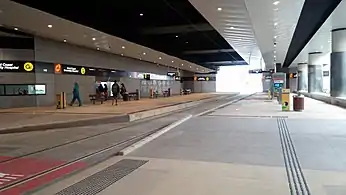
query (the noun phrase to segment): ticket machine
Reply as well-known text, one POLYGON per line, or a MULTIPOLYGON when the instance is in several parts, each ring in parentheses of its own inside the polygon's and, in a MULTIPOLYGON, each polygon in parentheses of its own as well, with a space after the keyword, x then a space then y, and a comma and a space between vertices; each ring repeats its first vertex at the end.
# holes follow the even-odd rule
POLYGON ((282 89, 286 87, 286 73, 279 72, 277 73, 273 73, 272 75, 271 88, 272 93, 272 97, 277 97, 279 103, 281 104, 281 99, 282 89))

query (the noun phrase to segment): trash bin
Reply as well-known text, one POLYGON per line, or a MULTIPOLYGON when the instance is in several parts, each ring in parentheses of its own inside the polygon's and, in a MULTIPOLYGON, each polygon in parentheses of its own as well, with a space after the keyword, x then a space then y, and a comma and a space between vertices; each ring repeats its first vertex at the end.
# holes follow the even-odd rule
POLYGON ((124 93, 123 96, 123 101, 129 101, 129 94, 128 93, 124 93))
POLYGON ((304 96, 300 95, 297 95, 293 97, 293 107, 294 111, 303 111, 304 109, 304 96))
POLYGON ((58 94, 56 94, 56 108, 59 109, 65 109, 67 105, 66 102, 66 94, 65 92, 61 92, 58 94))

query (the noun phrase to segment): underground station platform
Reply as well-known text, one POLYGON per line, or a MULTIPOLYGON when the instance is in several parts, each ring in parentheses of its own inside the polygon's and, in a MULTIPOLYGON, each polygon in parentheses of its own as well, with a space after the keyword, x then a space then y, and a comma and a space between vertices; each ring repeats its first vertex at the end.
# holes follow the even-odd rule
POLYGON ((1 173, 0 194, 20 194, 24 192, 31 194, 121 194, 164 195, 177 194, 243 194, 247 195, 260 194, 272 195, 283 194, 346 195, 346 155, 344 151, 346 144, 346 133, 344 129, 346 122, 346 110, 341 108, 305 97, 305 110, 301 112, 283 111, 280 104, 275 100, 269 100, 266 94, 256 94, 251 96, 245 95, 230 95, 218 101, 212 101, 185 112, 173 113, 164 117, 145 120, 129 127, 121 123, 113 124, 104 124, 82 127, 58 129, 1 135, 0 165, 1 173))

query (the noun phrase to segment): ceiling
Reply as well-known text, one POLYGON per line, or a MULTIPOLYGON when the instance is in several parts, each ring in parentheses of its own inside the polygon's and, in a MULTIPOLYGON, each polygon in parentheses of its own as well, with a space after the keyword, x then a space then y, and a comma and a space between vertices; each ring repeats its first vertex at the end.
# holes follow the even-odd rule
POLYGON ((83 25, 87 26, 100 31, 153 49, 194 63, 210 69, 217 69, 217 66, 238 65, 248 65, 243 59, 230 45, 187 0, 176 0, 172 1, 166 0, 151 0, 149 4, 147 1, 129 0, 120 2, 114 1, 104 1, 96 3, 92 1, 84 1, 82 7, 80 2, 59 0, 61 1, 36 1, 16 0, 14 1, 83 25))
POLYGON ((211 4, 209 0, 189 0, 208 20, 233 47, 245 60, 250 61, 250 64, 256 64, 263 67, 261 58, 263 58, 266 68, 273 68, 275 63, 283 63, 296 27, 299 18, 300 12, 304 4, 304 0, 281 0, 279 1, 273 0, 215 0, 211 4), (223 8, 220 12, 218 8, 223 8))
POLYGON ((101 52, 107 52, 116 54, 120 56, 133 58, 166 66, 198 73, 202 73, 213 72, 214 70, 196 64, 162 52, 151 49, 111 35, 67 20, 38 10, 9 0, 0 0, 0 26, 20 32, 24 32, 30 34, 44 37, 69 44, 81 46, 97 50, 101 52))

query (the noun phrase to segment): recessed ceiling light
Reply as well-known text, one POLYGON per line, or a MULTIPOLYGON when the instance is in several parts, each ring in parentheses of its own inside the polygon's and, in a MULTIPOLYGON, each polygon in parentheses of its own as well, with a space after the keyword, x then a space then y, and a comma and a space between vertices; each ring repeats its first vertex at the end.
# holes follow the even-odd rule
POLYGON ((274 5, 278 5, 280 2, 281 1, 277 1, 273 2, 274 5))
POLYGON ((160 60, 163 58, 159 57, 160 60))
POLYGON ((189 67, 192 68, 192 66, 189 67))
POLYGON ((121 56, 124 56, 124 54, 121 54, 121 56))
POLYGON ((145 51, 143 54, 144 55, 146 55, 145 51))
POLYGON ((277 37, 278 36, 274 36, 275 40, 277 37))
POLYGON ((176 35, 176 39, 177 38, 180 36, 176 35))
POLYGON ((181 66, 184 66, 184 64, 181 64, 181 66))
POLYGON ((173 59, 172 62, 173 63, 174 63, 173 59))
POLYGON ((277 26, 279 24, 276 22, 275 21, 274 26, 277 26))
POLYGON ((125 46, 122 46, 122 49, 125 49, 125 46))
POLYGON ((65 39, 62 41, 67 42, 67 40, 65 39))
POLYGON ((219 11, 222 11, 222 8, 220 7, 216 9, 219 11))
POLYGON ((276 53, 275 49, 274 52, 275 53, 276 53))
POLYGON ((97 50, 99 50, 101 49, 97 47, 97 50))
POLYGON ((19 28, 15 28, 13 29, 17 31, 18 29, 19 28))
POLYGON ((143 16, 145 14, 141 13, 140 12, 140 16, 143 16))
POLYGON ((184 43, 188 44, 190 42, 187 41, 184 43))
POLYGON ((95 40, 97 39, 93 37, 92 40, 96 41, 95 40))
POLYGON ((49 23, 48 28, 52 28, 52 25, 50 24, 49 23))

